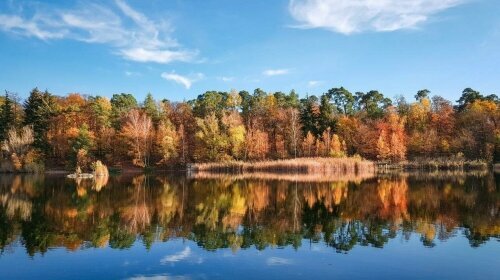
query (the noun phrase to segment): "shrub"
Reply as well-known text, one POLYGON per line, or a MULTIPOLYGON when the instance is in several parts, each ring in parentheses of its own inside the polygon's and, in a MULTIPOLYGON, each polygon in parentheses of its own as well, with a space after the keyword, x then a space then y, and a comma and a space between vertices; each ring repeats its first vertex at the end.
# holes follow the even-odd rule
POLYGON ((41 163, 40 156, 33 148, 32 145, 34 141, 33 130, 30 126, 24 126, 19 132, 15 129, 10 129, 7 134, 7 139, 2 144, 2 149, 6 156, 6 158, 0 164, 0 172, 20 172, 39 173, 44 170, 43 164, 41 163))
POLYGON ((101 176, 105 177, 109 176, 109 172, 107 167, 99 160, 95 161, 97 162, 93 162, 91 166, 94 174, 94 176, 98 177, 101 176))

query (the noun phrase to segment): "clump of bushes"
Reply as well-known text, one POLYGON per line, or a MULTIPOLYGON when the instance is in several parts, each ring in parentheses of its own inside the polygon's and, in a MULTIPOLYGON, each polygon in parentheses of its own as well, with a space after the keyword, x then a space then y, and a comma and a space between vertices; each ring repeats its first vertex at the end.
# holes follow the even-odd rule
POLYGON ((91 164, 91 167, 93 171, 94 176, 99 177, 105 177, 109 176, 109 172, 107 166, 103 164, 99 159, 91 164))
POLYGON ((44 166, 41 160, 40 154, 32 148, 32 146, 34 139, 33 129, 29 126, 25 126, 19 131, 13 128, 8 131, 6 140, 2 144, 1 148, 2 152, 2 157, 0 161, 0 172, 17 173, 40 173, 44 171, 44 166))
POLYGON ((94 184, 93 189, 97 190, 95 191, 100 191, 103 187, 107 185, 109 176, 109 172, 107 167, 99 160, 97 160, 91 164, 91 167, 93 171, 94 179, 94 184))

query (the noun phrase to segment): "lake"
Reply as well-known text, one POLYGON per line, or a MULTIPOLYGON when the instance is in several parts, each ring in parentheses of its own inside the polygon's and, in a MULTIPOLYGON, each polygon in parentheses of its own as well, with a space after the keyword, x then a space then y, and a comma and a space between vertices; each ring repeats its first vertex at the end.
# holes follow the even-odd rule
POLYGON ((3 279, 47 279, 62 278, 79 279, 265 279, 272 278, 343 279, 347 278, 384 279, 498 279, 500 270, 500 178, 491 173, 439 172, 441 173, 383 174, 373 178, 343 178, 317 181, 291 176, 267 178, 237 176, 187 177, 182 174, 160 175, 120 175, 97 181, 76 181, 53 175, 37 176, 0 175, 0 269, 3 279))

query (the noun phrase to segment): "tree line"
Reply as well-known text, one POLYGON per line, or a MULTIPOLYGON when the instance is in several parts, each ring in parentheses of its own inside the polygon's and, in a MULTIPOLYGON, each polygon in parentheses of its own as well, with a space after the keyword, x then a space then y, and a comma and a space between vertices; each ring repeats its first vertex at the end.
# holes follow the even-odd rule
POLYGON ((208 91, 189 101, 176 102, 165 99, 156 101, 150 93, 141 103, 129 93, 114 94, 111 99, 101 96, 89 96, 76 93, 60 96, 34 88, 23 103, 16 94, 7 92, 0 99, 0 141, 2 145, 1 171, 30 171, 42 164, 53 167, 88 167, 93 160, 100 160, 110 165, 133 165, 141 167, 182 165, 192 162, 217 162, 233 160, 253 161, 302 157, 334 157, 357 156, 373 160, 393 162, 426 157, 454 157, 491 162, 497 160, 500 154, 499 111, 499 98, 495 95, 484 95, 470 88, 464 89, 456 104, 439 96, 430 96, 430 91, 425 89, 417 92, 412 103, 401 96, 392 100, 376 90, 352 93, 344 87, 331 89, 320 95, 307 95, 302 98, 295 92, 266 92, 258 88, 252 92, 231 90, 230 92, 208 91))

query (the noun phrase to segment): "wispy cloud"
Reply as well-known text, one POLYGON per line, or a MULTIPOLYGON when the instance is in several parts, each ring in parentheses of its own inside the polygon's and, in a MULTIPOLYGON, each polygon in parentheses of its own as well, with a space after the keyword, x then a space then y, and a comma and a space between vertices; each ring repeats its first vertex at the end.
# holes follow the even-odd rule
POLYGON ((220 76, 222 77, 219 77, 220 80, 226 82, 230 82, 234 81, 234 77, 220 76))
POLYGON ((290 70, 288 69, 270 69, 263 71, 263 75, 270 76, 284 75, 288 74, 290 70))
POLYGON ((180 75, 175 73, 169 73, 165 72, 161 74, 161 77, 167 80, 175 82, 184 86, 186 89, 190 89, 193 83, 198 81, 204 78, 204 75, 201 73, 197 73, 193 75, 187 76, 180 75))
POLYGON ((160 260, 160 263, 163 264, 175 262, 178 262, 187 258, 191 255, 191 251, 190 247, 186 247, 185 249, 175 254, 165 256, 165 257, 160 260))
POLYGON ((198 54, 198 50, 189 50, 182 47, 172 36, 173 29, 167 21, 153 21, 121 0, 115 0, 114 5, 106 6, 98 4, 87 4, 68 10, 62 10, 49 7, 42 11, 36 11, 32 17, 24 17, 19 14, 0 14, 0 30, 18 35, 37 38, 45 41, 59 39, 67 39, 80 41, 93 44, 103 44, 109 46, 114 53, 128 60, 140 62, 152 62, 165 64, 175 61, 194 61, 198 54))
POLYGON ((126 71, 124 72, 127 77, 140 76, 141 76, 141 73, 137 72, 130 71, 126 71))
POLYGON ((365 31, 391 31, 414 28, 426 21, 433 15, 447 9, 461 4, 470 0, 383 0, 379 1, 369 0, 290 0, 289 5, 289 10, 293 18, 300 23, 297 27, 304 28, 322 28, 341 33, 348 34, 365 31))
POLYGON ((47 30, 44 28, 39 26, 40 24, 36 22, 36 19, 26 20, 19 16, 15 15, 0 14, 0 30, 30 37, 35 37, 42 40, 57 39, 61 39, 66 36, 68 31, 63 29, 55 30, 47 30))
POLYGON ((310 87, 314 87, 320 84, 321 82, 322 81, 312 80, 308 82, 308 86, 310 87))
POLYGON ((271 266, 280 265, 287 265, 292 264, 292 261, 288 259, 277 257, 271 257, 266 260, 267 265, 271 266))

